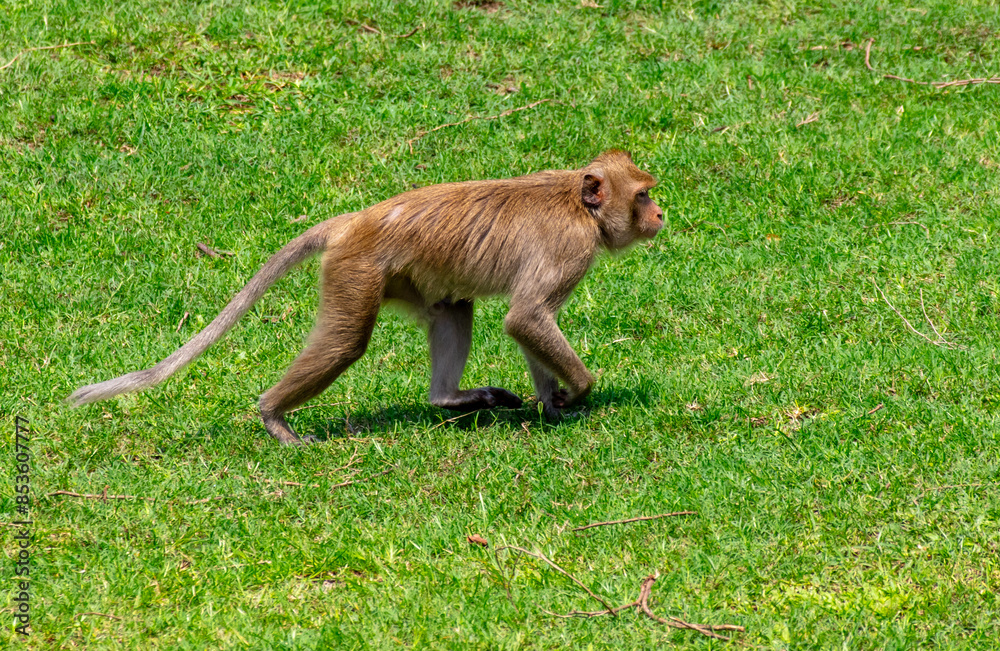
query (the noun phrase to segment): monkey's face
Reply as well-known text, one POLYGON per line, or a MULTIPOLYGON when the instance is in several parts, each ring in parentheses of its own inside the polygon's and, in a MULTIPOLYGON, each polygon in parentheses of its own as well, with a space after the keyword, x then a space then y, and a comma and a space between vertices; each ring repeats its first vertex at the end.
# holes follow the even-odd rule
POLYGON ((643 187, 634 195, 632 212, 633 224, 637 238, 647 239, 653 237, 663 227, 663 213, 659 207, 649 196, 649 187, 643 187))
POLYGON ((663 212, 649 196, 649 190, 656 185, 656 178, 636 166, 628 153, 618 150, 611 150, 602 154, 583 170, 582 200, 585 207, 593 214, 600 224, 602 244, 611 251, 629 246, 637 239, 647 239, 653 237, 663 226, 663 212))

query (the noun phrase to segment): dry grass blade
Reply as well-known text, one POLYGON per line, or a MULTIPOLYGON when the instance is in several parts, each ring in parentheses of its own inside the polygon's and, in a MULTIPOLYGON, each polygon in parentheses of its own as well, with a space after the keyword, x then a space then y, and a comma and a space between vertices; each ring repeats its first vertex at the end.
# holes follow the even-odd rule
POLYGON ((471 116, 458 122, 443 124, 428 130, 421 132, 406 142, 412 152, 413 143, 429 134, 448 127, 457 126, 476 120, 493 120, 508 116, 514 113, 530 109, 547 102, 554 101, 550 98, 533 102, 523 106, 507 110, 492 116, 471 116))
POLYGON ((598 522, 574 528, 572 531, 580 531, 596 527, 630 523, 634 522, 655 520, 662 518, 689 515, 695 515, 696 511, 680 511, 649 516, 645 516, 613 521, 598 522))
POLYGON ((74 497, 84 499, 92 499, 105 501, 110 500, 126 500, 157 501, 156 498, 128 495, 109 495, 106 490, 101 494, 83 494, 62 490, 55 491, 47 494, 48 497, 63 496, 74 497))
MULTIPOLYGON (((980 84, 1000 84, 1000 77, 978 78, 973 78, 949 81, 927 82, 884 73, 883 78, 896 80, 909 83, 932 86, 937 89, 946 88, 956 86, 964 86, 980 84)), ((870 71, 875 72, 875 70, 870 63, 870 53, 874 38, 870 38, 866 45, 865 58, 865 65, 870 71)))
POLYGON ((808 117, 796 124, 796 128, 798 128, 811 123, 818 121, 819 117, 819 112, 814 112, 808 116, 808 117))
POLYGON ((630 608, 639 606, 639 602, 635 601, 608 610, 594 611, 580 611, 574 610, 564 614, 557 613, 543 610, 548 615, 560 618, 574 618, 578 617, 585 618, 590 618, 602 616, 610 614, 614 614, 630 608))
POLYGON ((77 618, 87 616, 98 616, 120 621, 122 620, 122 618, 114 615, 104 613, 96 612, 82 612, 74 614, 74 618, 77 618))
POLYGON ((83 45, 95 45, 95 41, 89 41, 85 42, 77 42, 58 45, 26 48, 16 55, 6 64, 0 67, 0 71, 4 70, 11 66, 25 54, 35 51, 48 50, 72 47, 83 45))
POLYGON ((980 84, 1000 84, 1000 77, 993 77, 989 78, 976 78, 957 80, 945 82, 933 82, 932 85, 938 89, 955 86, 962 86, 980 84))
POLYGON ((390 466, 390 467, 379 473, 365 478, 343 482, 330 486, 330 490, 337 489, 355 484, 364 483, 385 475, 396 469, 396 466, 390 466))
POLYGON ((171 500, 161 500, 157 498, 141 496, 127 495, 116 495, 108 494, 106 488, 102 494, 82 494, 74 492, 62 490, 55 491, 47 494, 47 497, 62 496, 74 497, 84 499, 107 501, 108 500, 139 501, 171 503, 182 505, 193 505, 211 502, 221 500, 226 498, 226 496, 218 496, 183 502, 174 502, 171 500))
POLYGON ((933 345, 946 348, 953 349, 958 347, 958 345, 943 339, 937 332, 936 328, 931 324, 932 329, 938 334, 938 339, 933 340, 923 333, 917 330, 888 299, 882 290, 873 282, 876 289, 886 303, 899 317, 910 331, 922 338, 933 345))
POLYGON ((929 493, 946 490, 960 488, 983 487, 995 487, 1000 486, 1000 482, 994 482, 990 483, 971 483, 947 485, 929 488, 921 492, 913 501, 915 505, 929 493))
POLYGON ((617 610, 613 609, 607 602, 596 594, 584 584, 553 561, 540 553, 535 553, 519 547, 506 545, 495 548, 497 552, 507 549, 513 550, 528 556, 530 556, 545 562, 571 580, 586 591, 593 599, 597 601, 608 611, 612 614, 616 614, 617 610))

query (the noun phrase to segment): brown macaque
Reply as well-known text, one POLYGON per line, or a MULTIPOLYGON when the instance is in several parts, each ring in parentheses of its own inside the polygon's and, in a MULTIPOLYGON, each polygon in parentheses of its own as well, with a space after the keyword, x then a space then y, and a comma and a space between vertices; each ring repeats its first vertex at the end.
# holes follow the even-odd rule
POLYGON ((498 387, 459 389, 471 344, 474 298, 495 295, 510 296, 510 308, 504 320, 505 331, 519 344, 529 367, 535 391, 547 417, 557 418, 561 410, 588 395, 595 381, 558 328, 555 315, 591 265, 599 249, 619 250, 638 239, 652 238, 662 226, 662 211, 647 195, 656 179, 636 166, 627 152, 609 150, 579 170, 546 171, 511 179, 448 183, 411 190, 361 211, 334 217, 313 227, 278 251, 205 329, 154 367, 77 389, 67 400, 77 406, 158 384, 188 364, 222 336, 241 318, 273 283, 296 264, 323 250, 318 319, 307 345, 280 380, 259 399, 260 413, 267 432, 284 445, 302 443, 283 415, 320 393, 365 352, 382 304, 393 300, 407 303, 428 321, 431 364, 430 403, 456 411, 522 406, 516 394, 498 387))

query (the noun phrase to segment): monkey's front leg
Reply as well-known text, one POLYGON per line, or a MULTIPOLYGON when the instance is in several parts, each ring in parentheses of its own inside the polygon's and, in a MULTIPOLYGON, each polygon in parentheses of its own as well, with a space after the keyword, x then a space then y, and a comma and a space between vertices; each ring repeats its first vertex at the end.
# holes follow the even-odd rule
POLYGON ((431 404, 444 408, 465 412, 496 407, 519 408, 523 401, 510 391, 496 387, 484 387, 467 390, 458 389, 471 347, 473 312, 473 301, 462 300, 458 301, 442 301, 429 308, 430 323, 429 328, 429 340, 432 372, 430 395, 431 404))
POLYGON ((513 304, 505 320, 505 327, 508 334, 518 342, 529 366, 538 399, 542 402, 545 415, 549 418, 557 418, 562 409, 586 397, 594 386, 594 378, 569 344, 556 324, 554 314, 540 304, 527 307, 513 304), (558 379, 567 387, 560 390, 558 379))

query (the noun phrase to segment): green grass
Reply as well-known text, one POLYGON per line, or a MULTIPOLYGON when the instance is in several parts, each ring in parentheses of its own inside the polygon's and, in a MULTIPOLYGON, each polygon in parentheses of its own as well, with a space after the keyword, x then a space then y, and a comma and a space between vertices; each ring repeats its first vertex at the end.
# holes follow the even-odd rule
MULTIPOLYGON (((1000 12, 994 2, 597 2, 504 0, 499 12, 441 2, 140 2, 12 0, 0 15, 0 66, 25 48, 91 41, 95 44, 27 52, 0 73, 0 437, 0 521, 14 520, 13 416, 30 418, 33 430, 33 632, 25 648, 646 648, 673 643, 708 648, 728 645, 635 615, 565 620, 546 614, 600 608, 580 587, 539 560, 469 545, 466 534, 543 553, 614 605, 635 600, 643 577, 659 571, 651 603, 656 614, 747 627, 728 646, 829 649, 992 648, 1000 635, 1000 377, 997 356, 1000 278, 1000 85, 936 88, 886 79, 883 73, 930 81, 1000 75, 1000 12), (328 441, 302 449, 282 449, 267 437, 255 414, 256 400, 297 354, 314 317, 316 261, 282 280, 231 334, 185 371, 160 387, 75 411, 60 403, 74 388, 156 363, 206 324, 272 252, 310 225, 423 184, 579 166, 607 147, 624 147, 661 180, 655 192, 668 223, 656 240, 596 265, 561 313, 560 326, 600 382, 586 406, 558 424, 545 423, 533 407, 460 417, 429 406, 425 334, 402 315, 383 313, 367 356, 291 423, 328 441), (698 514, 571 533, 572 526, 678 510, 698 514), (157 499, 101 502, 47 494, 59 490, 100 493, 157 499), (553 100, 495 120, 473 120, 407 141, 438 125, 494 115, 544 99, 553 100), (199 241, 234 256, 198 257, 199 241)), ((502 334, 503 301, 481 302, 465 385, 497 384, 530 396, 530 381, 514 344, 502 334)), ((14 528, 0 526, 5 591, 13 585, 14 528)), ((3 591, 3 644, 13 639, 10 595, 3 591)))

